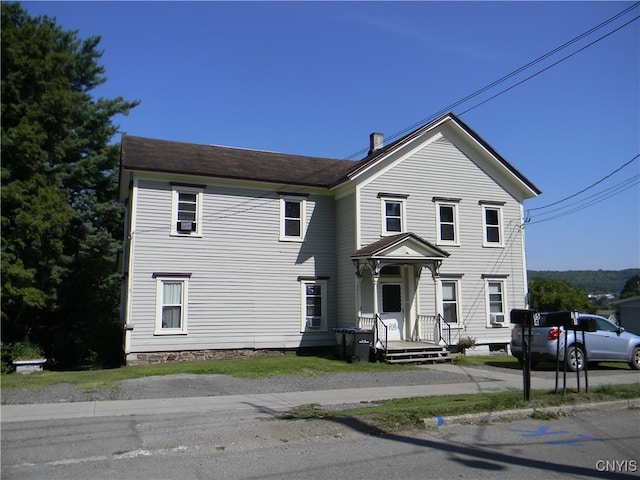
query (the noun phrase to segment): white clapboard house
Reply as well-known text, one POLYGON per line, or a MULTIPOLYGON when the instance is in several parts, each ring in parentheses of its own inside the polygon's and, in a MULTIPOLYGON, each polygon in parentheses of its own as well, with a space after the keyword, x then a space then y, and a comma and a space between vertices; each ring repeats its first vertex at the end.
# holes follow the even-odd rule
POLYGON ((288 350, 336 345, 335 328, 359 327, 375 331, 375 345, 383 353, 397 343, 419 346, 456 344, 461 337, 473 337, 478 345, 505 348, 510 338, 509 310, 526 307, 527 285, 522 202, 539 194, 540 190, 459 119, 449 113, 385 146, 381 134, 371 134, 369 155, 359 161, 319 158, 219 146, 189 144, 124 135, 121 143, 120 200, 126 207, 121 313, 125 332, 125 351, 128 364, 194 358, 218 358, 226 352, 239 354, 268 349, 288 350))

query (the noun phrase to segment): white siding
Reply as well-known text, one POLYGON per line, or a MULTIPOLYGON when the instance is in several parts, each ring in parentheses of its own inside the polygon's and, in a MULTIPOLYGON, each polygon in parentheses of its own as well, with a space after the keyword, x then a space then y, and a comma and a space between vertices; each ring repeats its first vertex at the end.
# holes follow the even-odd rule
MULTIPOLYGON (((460 246, 441 245, 450 254, 443 262, 440 274, 463 274, 460 284, 462 322, 466 327, 465 335, 474 336, 479 343, 509 342, 509 329, 487 326, 484 275, 506 276, 507 296, 507 309, 523 308, 526 288, 524 276, 523 240, 521 227, 521 204, 473 161, 462 153, 450 139, 443 137, 398 162, 390 169, 382 170, 361 188, 361 242, 363 246, 379 239, 381 234, 381 211, 379 193, 406 195, 406 229, 437 245, 436 209, 433 197, 459 198, 458 210, 460 246), (482 201, 503 202, 502 232, 505 247, 483 247, 482 201)), ((427 272, 420 281, 420 312, 427 315, 435 313, 433 282, 427 272)))
POLYGON ((132 290, 131 317, 127 320, 135 325, 131 335, 131 352, 240 348, 288 348, 326 343, 334 337, 330 329, 325 333, 301 333, 301 292, 298 276, 329 276, 329 326, 335 325, 335 296, 334 209, 332 196, 311 193, 306 198, 306 240, 302 242, 279 242, 280 201, 278 193, 272 190, 240 189, 221 184, 208 184, 204 190, 202 237, 171 236, 171 187, 168 181, 139 179, 138 184, 136 225, 134 225, 135 253, 131 274, 132 290), (188 335, 154 335, 156 286, 153 272, 190 273, 188 304, 188 335))
MULTIPOLYGON (((280 241, 280 193, 285 187, 200 178, 177 179, 156 174, 135 173, 129 244, 134 249, 128 270, 128 308, 122 310, 126 323, 135 325, 128 335, 127 352, 136 353, 186 350, 257 348, 290 348, 334 344, 333 326, 354 326, 357 303, 355 269, 350 257, 355 250, 380 239, 382 223, 380 194, 402 195, 405 206, 404 228, 437 245, 436 205, 433 197, 457 199, 459 245, 440 245, 452 255, 443 261, 440 274, 460 278, 459 305, 463 335, 475 336, 478 343, 508 343, 510 329, 490 327, 487 320, 485 276, 492 275, 505 281, 507 310, 524 307, 526 289, 522 211, 518 190, 506 174, 465 137, 443 126, 418 148, 412 141, 334 192, 323 189, 291 190, 305 199, 306 231, 305 242, 280 241), (187 335, 154 335, 156 314, 156 282, 154 272, 189 274, 187 335), (171 235, 172 180, 203 185, 201 237, 171 235), (327 277, 327 330, 322 332, 301 332, 302 295, 299 277, 327 277), (483 247, 483 201, 501 204, 504 247, 483 247)), ((436 312, 434 280, 426 269, 419 281, 419 314, 432 315, 436 312)), ((372 304, 371 280, 363 279, 361 304, 372 304)))
POLYGON ((337 282, 339 286, 337 300, 338 327, 351 327, 356 325, 356 312, 358 307, 356 303, 356 283, 355 268, 351 260, 351 256, 356 249, 355 229, 356 207, 354 193, 336 200, 336 236, 337 282))

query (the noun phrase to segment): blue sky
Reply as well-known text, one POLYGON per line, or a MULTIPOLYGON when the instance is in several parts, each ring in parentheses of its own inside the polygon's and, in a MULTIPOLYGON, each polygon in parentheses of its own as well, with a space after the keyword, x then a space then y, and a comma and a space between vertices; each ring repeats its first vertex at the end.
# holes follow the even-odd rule
MULTIPOLYGON (((108 80, 94 94, 108 98, 119 96, 143 102, 128 117, 115 117, 122 131, 133 135, 205 144, 216 144, 332 158, 361 158, 372 131, 383 132, 387 138, 423 122, 440 111, 560 46, 634 5, 624 2, 22 2, 30 15, 51 15, 65 29, 78 30, 80 37, 101 36, 102 60, 108 80)), ((525 228, 528 268, 536 270, 626 269, 640 267, 640 158, 594 187, 554 207, 539 209, 593 185, 640 154, 640 23, 638 6, 617 20, 505 82, 451 109, 539 188, 544 194, 525 203, 532 220, 525 228), (608 34, 602 40, 493 99, 487 99, 608 34)))

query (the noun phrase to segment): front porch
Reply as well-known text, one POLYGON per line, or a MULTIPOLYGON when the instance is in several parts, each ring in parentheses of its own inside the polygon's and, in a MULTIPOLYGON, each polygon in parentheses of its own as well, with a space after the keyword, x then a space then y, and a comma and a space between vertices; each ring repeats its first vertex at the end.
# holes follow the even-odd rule
POLYGON ((385 237, 355 252, 351 258, 356 270, 356 282, 357 328, 373 332, 372 348, 377 357, 390 363, 439 361, 451 359, 451 347, 457 344, 461 331, 457 324, 448 323, 442 313, 441 291, 439 268, 449 254, 411 232, 385 237), (426 271, 431 272, 430 277, 422 273, 426 271), (424 312, 427 306, 432 312, 424 312))
POLYGON ((460 329, 451 326, 441 316, 429 315, 417 315, 414 332, 410 340, 390 339, 388 323, 379 317, 371 316, 359 316, 358 321, 358 329, 372 331, 373 341, 371 347, 376 358, 387 363, 435 363, 451 361, 458 356, 456 345, 461 336, 460 329))

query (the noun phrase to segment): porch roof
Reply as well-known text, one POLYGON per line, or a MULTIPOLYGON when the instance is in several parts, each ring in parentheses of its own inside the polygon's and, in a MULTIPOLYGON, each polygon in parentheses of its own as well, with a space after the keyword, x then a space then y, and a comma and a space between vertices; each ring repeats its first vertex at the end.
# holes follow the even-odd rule
POLYGON ((355 251, 351 257, 353 261, 357 262, 361 260, 367 261, 373 259, 385 261, 385 263, 404 264, 414 264, 429 263, 447 258, 450 254, 417 235, 411 232, 405 232, 400 234, 384 237, 377 241, 355 251))

